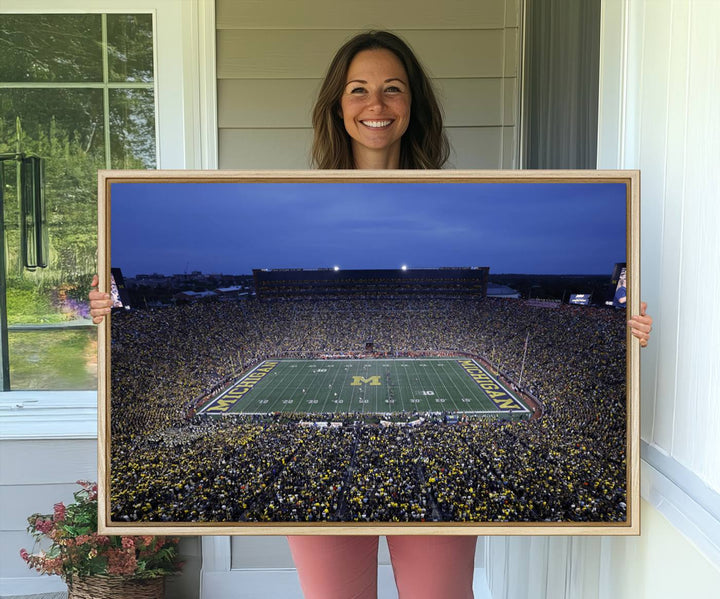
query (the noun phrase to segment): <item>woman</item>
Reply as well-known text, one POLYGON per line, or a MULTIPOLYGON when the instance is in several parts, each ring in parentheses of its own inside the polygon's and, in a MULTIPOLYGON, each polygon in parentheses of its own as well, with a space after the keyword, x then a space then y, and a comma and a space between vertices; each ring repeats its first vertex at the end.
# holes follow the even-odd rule
MULTIPOLYGON (((314 136, 312 155, 314 165, 321 169, 438 169, 444 165, 449 155, 449 146, 442 128, 442 116, 429 79, 407 44, 393 34, 381 31, 359 34, 341 47, 331 63, 322 85, 312 117, 314 136)), ((469 599, 473 597, 472 587, 476 536, 436 536, 389 536, 388 543, 400 599, 469 599)), ((376 597, 378 536, 290 536, 289 542, 306 599, 370 599, 376 597)), ((646 346, 652 322, 642 303, 641 315, 629 320, 629 326, 642 345, 646 346)), ((92 319, 98 324, 110 310, 107 294, 94 291, 90 293, 92 319)))
POLYGON ((330 65, 321 88, 313 113, 314 139, 312 153, 314 165, 321 169, 437 169, 443 166, 449 156, 449 146, 442 127, 442 115, 429 79, 409 47, 395 35, 383 31, 359 34, 339 49, 330 65))

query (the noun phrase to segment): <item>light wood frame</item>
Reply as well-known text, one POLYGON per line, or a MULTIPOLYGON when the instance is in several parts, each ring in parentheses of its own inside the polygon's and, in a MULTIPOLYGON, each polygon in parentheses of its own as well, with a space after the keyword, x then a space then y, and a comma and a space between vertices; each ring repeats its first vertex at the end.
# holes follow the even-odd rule
MULTIPOLYGON (((183 522, 159 523, 153 522, 131 523, 112 522, 110 516, 110 319, 106 318, 99 328, 98 442, 99 532, 106 534, 221 535, 286 535, 290 534, 333 535, 423 534, 464 535, 638 535, 640 531, 640 469, 639 342, 628 331, 626 368, 627 408, 626 445, 627 472, 626 485, 627 520, 623 522, 505 522, 361 523, 219 522, 215 523, 183 522)), ((112 184, 136 182, 191 182, 200 183, 285 182, 384 183, 388 182, 429 183, 620 183, 626 185, 627 316, 639 314, 640 262, 640 171, 625 170, 620 171, 100 171, 98 179, 99 214, 99 265, 100 289, 108 291, 110 270, 110 205, 112 184)))

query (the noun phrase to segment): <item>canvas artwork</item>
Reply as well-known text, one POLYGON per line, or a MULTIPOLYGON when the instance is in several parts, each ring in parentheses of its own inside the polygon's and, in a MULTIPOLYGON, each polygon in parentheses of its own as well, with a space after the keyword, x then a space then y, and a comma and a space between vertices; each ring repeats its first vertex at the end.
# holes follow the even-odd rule
POLYGON ((143 530, 171 534, 430 534, 638 534, 638 343, 627 334, 626 318, 638 307, 638 172, 400 172, 386 173, 109 171, 100 173, 101 283, 119 298, 100 334, 101 529, 114 533, 143 530))

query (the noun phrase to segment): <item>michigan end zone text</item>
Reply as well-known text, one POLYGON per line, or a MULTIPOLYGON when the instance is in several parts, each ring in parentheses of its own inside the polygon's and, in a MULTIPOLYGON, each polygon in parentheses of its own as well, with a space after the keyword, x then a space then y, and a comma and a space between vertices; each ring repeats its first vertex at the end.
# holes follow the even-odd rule
POLYGON ((489 375, 474 360, 457 360, 460 365, 483 390, 500 411, 525 410, 512 396, 489 375))
POLYGON ((208 413, 226 413, 247 393, 279 363, 276 361, 266 361, 257 368, 252 371, 245 377, 232 386, 226 393, 219 397, 208 407, 204 411, 208 413))

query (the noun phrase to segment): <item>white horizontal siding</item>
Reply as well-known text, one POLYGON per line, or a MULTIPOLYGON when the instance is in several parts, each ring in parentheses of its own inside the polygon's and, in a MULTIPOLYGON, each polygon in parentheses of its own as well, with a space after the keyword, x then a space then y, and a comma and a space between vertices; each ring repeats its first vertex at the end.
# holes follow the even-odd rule
MULTIPOLYGON (((56 483, 3 485, 0 488, 0 504, 3 508, 0 512, 0 531, 24 530, 27 525, 27 517, 34 513, 52 514, 54 504, 63 501, 66 505, 73 500, 73 493, 80 488, 73 483, 63 482, 56 483)), ((92 481, 97 477, 93 474, 92 481)))
POLYGON ((21 440, 17 441, 0 441, 0 483, 4 486, 10 486, 30 484, 37 485, 51 485, 61 483, 74 483, 79 479, 96 481, 97 475, 96 457, 97 451, 97 444, 95 440, 69 440, 65 441, 51 440, 21 440))
MULTIPOLYGON (((220 129, 219 140, 220 169, 307 169, 310 165, 309 158, 312 133, 311 128, 288 129, 254 128, 220 129)), ((451 146, 451 153, 448 168, 464 169, 503 168, 513 160, 515 127, 451 127, 446 130, 451 146)))
MULTIPOLYGON (((220 129, 245 128, 309 128, 311 112, 321 83, 319 79, 224 79, 218 81, 218 100, 219 124, 220 129)), ((495 78, 477 79, 435 79, 438 96, 446 114, 445 123, 446 127, 510 126, 515 125, 516 117, 514 107, 517 100, 516 78, 495 78)))
MULTIPOLYGON (((451 154, 448 167, 455 169, 492 169, 509 168, 516 166, 503 161, 503 144, 506 137, 504 127, 453 127, 446 130, 451 147, 451 154)), ((510 159, 506 155, 505 160, 510 159)))
POLYGON ((313 131, 309 128, 301 129, 220 129, 219 134, 219 169, 243 169, 248 170, 259 169, 308 169, 310 162, 309 157, 313 131))
POLYGON ((503 0, 447 0, 435 3, 429 2, 417 3, 414 11, 408 1, 367 0, 363 1, 313 0, 312 4, 300 2, 285 2, 281 3, 252 0, 222 0, 217 3, 217 25, 219 29, 359 29, 381 28, 394 30, 407 29, 471 29, 498 28, 506 26, 519 26, 519 2, 503 0))
POLYGON ((74 483, 78 480, 97 480, 97 465, 96 461, 97 445, 95 440, 0 440, 0 519, 0 580, 36 576, 19 557, 19 549, 24 548, 31 550, 34 541, 26 531, 27 517, 34 513, 52 513, 54 504, 62 501, 67 503, 73 500, 72 493, 80 488, 74 483))
MULTIPOLYGON (((217 75, 219 79, 246 78, 317 78, 323 76, 336 50, 353 35, 353 31, 320 30, 219 30, 217 40, 218 56, 217 75)), ((411 46, 432 77, 445 78, 462 78, 515 76, 517 72, 513 35, 506 44, 505 29, 490 30, 459 30, 397 31, 411 46)))
POLYGON ((219 167, 226 169, 308 169, 311 138, 311 112, 322 78, 335 51, 355 33, 372 28, 394 30, 408 41, 434 80, 445 115, 445 125, 453 148, 449 168, 512 168, 517 166, 519 96, 520 50, 520 0, 482 0, 470 3, 464 0, 436 3, 405 0, 391 3, 375 0, 365 3, 323 0, 309 4, 219 0, 216 7, 219 167), (371 15, 383 15, 375 23, 371 15))

